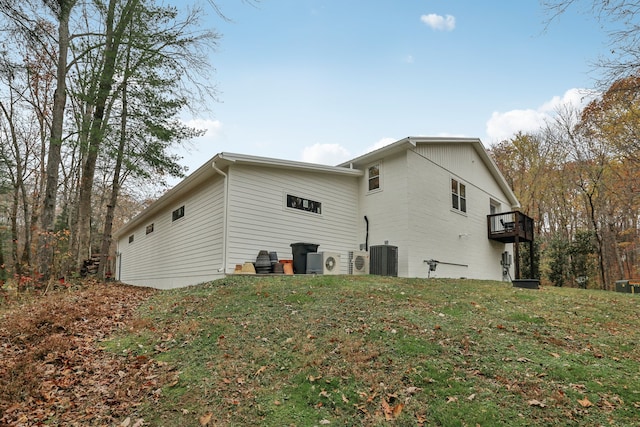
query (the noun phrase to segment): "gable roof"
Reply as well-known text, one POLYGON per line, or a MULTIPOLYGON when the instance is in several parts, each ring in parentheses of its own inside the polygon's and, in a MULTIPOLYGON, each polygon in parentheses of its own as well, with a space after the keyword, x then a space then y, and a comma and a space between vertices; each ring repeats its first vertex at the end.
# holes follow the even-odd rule
POLYGON ((373 162, 387 156, 404 151, 414 149, 419 145, 428 144, 469 144, 476 152, 481 159, 496 182, 507 197, 513 209, 519 208, 520 204, 511 188, 502 174, 494 161, 490 156, 479 138, 447 137, 407 137, 378 149, 364 154, 356 158, 337 165, 340 167, 347 167, 357 169, 363 169, 373 162))

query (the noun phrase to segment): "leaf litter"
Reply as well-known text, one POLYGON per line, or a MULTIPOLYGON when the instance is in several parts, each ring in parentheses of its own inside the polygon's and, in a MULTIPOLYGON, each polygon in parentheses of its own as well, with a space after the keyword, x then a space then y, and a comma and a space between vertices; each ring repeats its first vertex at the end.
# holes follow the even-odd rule
POLYGON ((103 284, 87 280, 78 289, 53 292, 10 307, 2 312, 0 320, 0 425, 25 426, 50 424, 73 426, 104 425, 141 426, 145 422, 133 415, 140 403, 157 401, 161 396, 161 387, 170 370, 166 364, 146 356, 129 353, 116 354, 103 348, 100 342, 116 331, 135 327, 134 314, 139 305, 156 292, 150 289, 132 287, 114 283, 103 284))

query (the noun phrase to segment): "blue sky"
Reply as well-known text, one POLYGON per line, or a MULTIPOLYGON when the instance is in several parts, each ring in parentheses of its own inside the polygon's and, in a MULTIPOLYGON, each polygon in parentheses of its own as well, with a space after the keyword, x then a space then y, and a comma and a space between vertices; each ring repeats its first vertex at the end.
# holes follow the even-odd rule
POLYGON ((254 6, 240 0, 220 0, 216 1, 231 22, 224 22, 212 12, 205 22, 222 35, 218 50, 210 57, 216 72, 211 77, 219 89, 219 102, 212 105, 210 111, 189 119, 189 124, 208 129, 206 136, 194 140, 183 161, 192 171, 220 151, 330 164, 336 164, 406 136, 461 136, 481 138, 487 147, 519 130, 533 130, 563 102, 580 103, 584 90, 594 87, 596 75, 592 63, 608 51, 606 34, 590 15, 574 10, 546 26, 546 16, 538 0, 262 0, 254 6))

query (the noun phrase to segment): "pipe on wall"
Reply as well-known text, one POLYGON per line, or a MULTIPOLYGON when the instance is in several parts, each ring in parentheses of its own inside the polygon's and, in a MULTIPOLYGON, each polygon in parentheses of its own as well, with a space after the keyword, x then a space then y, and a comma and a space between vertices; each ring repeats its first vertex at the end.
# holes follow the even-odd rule
POLYGON ((365 214, 364 219, 366 223, 366 229, 365 246, 365 251, 368 251, 369 230, 369 221, 366 215, 365 214))
POLYGON ((211 165, 214 171, 222 176, 224 180, 223 197, 223 228, 222 251, 223 258, 222 261, 222 267, 217 270, 221 271, 226 275, 227 256, 227 252, 226 248, 227 244, 227 228, 228 194, 228 177, 226 173, 225 173, 216 166, 215 159, 211 165))

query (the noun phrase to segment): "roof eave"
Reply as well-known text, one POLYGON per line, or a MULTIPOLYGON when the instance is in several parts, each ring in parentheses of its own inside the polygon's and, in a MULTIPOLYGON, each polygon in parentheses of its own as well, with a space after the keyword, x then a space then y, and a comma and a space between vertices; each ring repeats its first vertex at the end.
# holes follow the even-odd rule
POLYGON ((234 153, 220 153, 219 157, 221 161, 236 164, 242 164, 294 170, 346 175, 355 176, 361 176, 365 173, 360 170, 353 169, 342 166, 334 166, 319 164, 279 159, 246 155, 234 153))
POLYGON ((336 167, 353 168, 357 168, 372 162, 388 155, 407 150, 408 148, 415 147, 415 143, 411 137, 407 137, 375 150, 364 154, 358 157, 338 165, 336 167))

